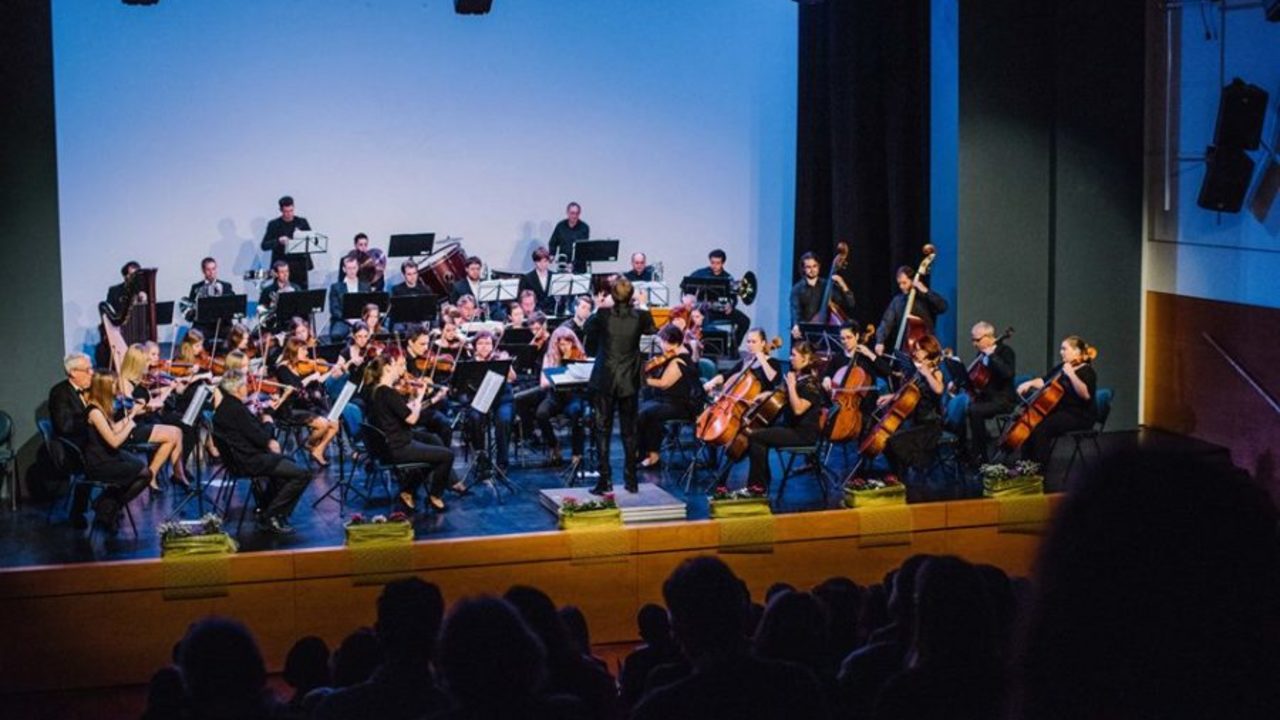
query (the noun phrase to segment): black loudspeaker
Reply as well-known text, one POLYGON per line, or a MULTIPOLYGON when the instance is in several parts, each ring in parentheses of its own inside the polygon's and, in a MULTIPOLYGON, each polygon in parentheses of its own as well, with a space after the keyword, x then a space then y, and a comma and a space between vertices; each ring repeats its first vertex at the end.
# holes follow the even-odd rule
POLYGON ((1198 206, 1206 209, 1221 212, 1236 213, 1240 211, 1251 180, 1255 165, 1254 161, 1240 148, 1210 147, 1206 149, 1206 174, 1197 201, 1198 206))
POLYGON ((492 4, 492 0, 454 0, 455 10, 457 14, 472 15, 477 15, 486 14, 490 12, 492 4))
POLYGON ((1246 83, 1241 78, 1236 78, 1222 90, 1213 144, 1220 147, 1242 148, 1252 150, 1256 149, 1260 146, 1261 133, 1267 107, 1268 93, 1258 86, 1246 83))

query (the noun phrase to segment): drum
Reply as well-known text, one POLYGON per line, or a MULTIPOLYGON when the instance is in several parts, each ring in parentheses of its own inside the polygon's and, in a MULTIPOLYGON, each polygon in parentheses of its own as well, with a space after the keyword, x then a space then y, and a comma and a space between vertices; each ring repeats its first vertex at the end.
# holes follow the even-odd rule
POLYGON ((419 272, 423 282, 437 294, 448 297, 452 294, 454 284, 466 276, 466 253, 458 243, 448 243, 438 248, 419 265, 419 272))

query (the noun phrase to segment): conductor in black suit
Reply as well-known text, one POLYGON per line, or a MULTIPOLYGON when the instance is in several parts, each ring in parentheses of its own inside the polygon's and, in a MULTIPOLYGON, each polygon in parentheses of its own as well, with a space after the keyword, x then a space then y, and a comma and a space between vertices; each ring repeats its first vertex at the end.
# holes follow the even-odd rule
POLYGON ((278 261, 283 260, 289 263, 292 277, 301 290, 308 290, 308 273, 313 267, 310 255, 305 253, 295 254, 286 253, 288 240, 292 237, 295 230, 310 231, 311 227, 306 219, 295 214, 293 197, 285 195, 279 199, 280 216, 270 221, 267 226, 260 246, 262 250, 271 252, 271 261, 273 265, 278 261))
POLYGON ((635 428, 643 362, 639 344, 642 336, 657 333, 657 328, 649 312, 632 306, 633 290, 632 282, 620 277, 613 284, 610 295, 601 297, 597 310, 587 322, 587 352, 596 358, 589 385, 592 392, 595 411, 595 432, 600 455, 600 480, 590 492, 602 495, 612 489, 612 476, 609 458, 611 434, 615 407, 618 413, 624 451, 623 472, 626 491, 638 492, 636 477, 636 441, 635 428))

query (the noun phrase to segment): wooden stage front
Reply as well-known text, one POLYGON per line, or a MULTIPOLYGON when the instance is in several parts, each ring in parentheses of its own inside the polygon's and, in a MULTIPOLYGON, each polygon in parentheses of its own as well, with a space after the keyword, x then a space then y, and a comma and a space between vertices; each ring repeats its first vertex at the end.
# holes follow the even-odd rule
MULTIPOLYGON (((757 601, 770 584, 782 580, 804 588, 839 574, 869 585, 913 553, 955 554, 972 561, 998 565, 1013 575, 1028 575, 1041 536, 1035 522, 1049 515, 1062 496, 1052 495, 1017 503, 977 500, 917 504, 888 510, 832 510, 779 515, 751 529, 764 544, 747 547, 732 544, 729 529, 712 520, 625 526, 610 537, 611 550, 564 531, 416 542, 412 548, 412 572, 440 586, 448 602, 474 594, 499 594, 516 583, 539 586, 558 603, 580 605, 589 620, 594 643, 626 642, 636 639, 635 613, 644 602, 661 602, 661 583, 682 559, 717 552, 745 579, 757 601)), ((17 568, 0 571, 0 693, 143 684, 156 669, 168 663, 173 646, 190 622, 212 613, 239 618, 256 633, 270 670, 279 670, 290 645, 301 636, 319 635, 333 646, 356 626, 373 624, 378 584, 361 584, 349 551, 341 547, 237 554, 229 560, 224 596, 167 600, 165 564, 158 559, 17 568)))

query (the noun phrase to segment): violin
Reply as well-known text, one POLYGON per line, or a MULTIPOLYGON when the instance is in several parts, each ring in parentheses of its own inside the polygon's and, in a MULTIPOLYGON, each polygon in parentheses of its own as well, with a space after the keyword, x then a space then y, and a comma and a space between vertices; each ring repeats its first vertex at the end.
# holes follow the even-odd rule
POLYGON ((442 373, 452 373, 457 360, 453 355, 446 353, 429 353, 431 354, 417 357, 412 359, 412 366, 420 373, 433 373, 438 371, 442 373))
MULTIPOLYGON (((834 442, 844 442, 857 437, 863 428, 862 398, 873 387, 873 381, 868 372, 856 362, 857 350, 832 390, 835 406, 835 414, 830 417, 829 438, 834 442)), ((858 341, 859 346, 864 344, 875 336, 875 326, 869 324, 858 341)), ((825 421, 822 426, 827 427, 825 421)))
POLYGON ((448 390, 448 386, 434 383, 424 379, 412 377, 406 374, 402 376, 396 383, 394 389, 402 395, 411 396, 416 394, 420 391, 427 390, 448 390))
POLYGON ((562 359, 565 361, 584 361, 587 359, 585 351, 574 345, 562 359))
POLYGON ((316 359, 308 358, 293 363, 292 367, 297 374, 304 377, 315 373, 328 374, 331 370, 332 364, 322 359, 316 359))
MULTIPOLYGON (((1018 409, 1014 418, 1005 429, 999 440, 999 447, 1006 452, 1012 452, 1021 447, 1040 423, 1052 412, 1067 391, 1063 380, 1066 363, 1027 401, 1018 409)), ((1089 345, 1083 357, 1071 363, 1073 368, 1092 362, 1097 358, 1097 349, 1089 345)))
POLYGON ((290 393, 297 389, 292 386, 270 380, 255 374, 249 374, 246 379, 246 384, 250 393, 257 394, 264 394, 274 396, 278 395, 283 391, 290 393))
POLYGON ((646 364, 643 371, 647 374, 653 373, 664 368, 668 363, 676 358, 679 354, 679 348, 673 348, 651 358, 646 364))
MULTIPOLYGON (((753 371, 756 367, 757 358, 753 357, 744 362, 741 370, 729 378, 724 389, 712 404, 701 413, 696 424, 696 436, 706 444, 726 446, 730 445, 743 429, 743 417, 750 405, 763 390, 761 383, 753 371)), ((781 348, 782 340, 776 337, 768 344, 766 353, 781 348)))

